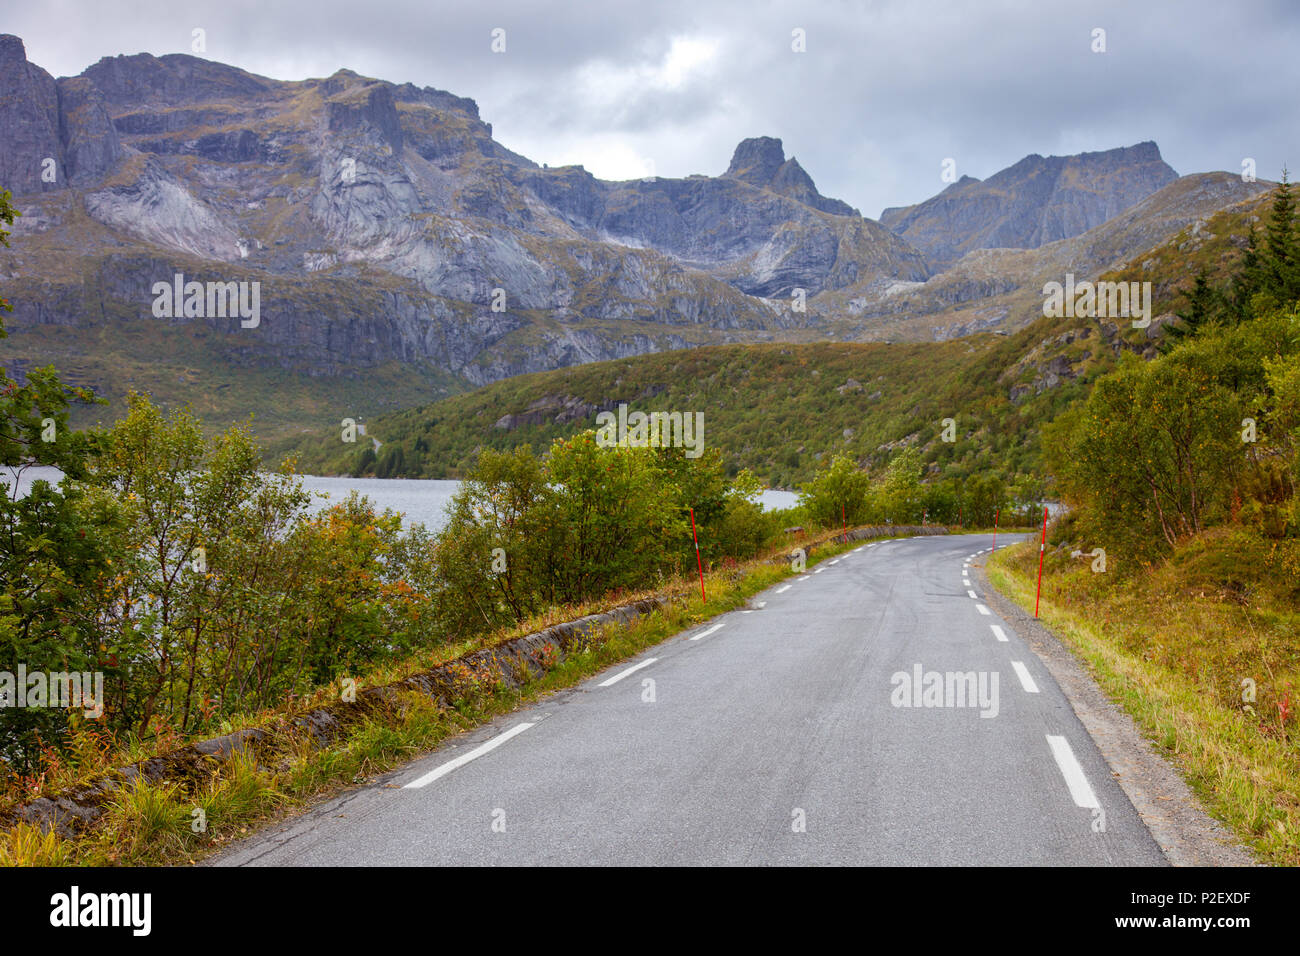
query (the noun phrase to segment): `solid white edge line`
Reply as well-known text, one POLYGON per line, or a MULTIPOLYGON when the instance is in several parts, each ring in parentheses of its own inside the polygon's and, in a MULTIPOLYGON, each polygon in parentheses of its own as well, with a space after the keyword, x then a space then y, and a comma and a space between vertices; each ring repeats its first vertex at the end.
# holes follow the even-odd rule
POLYGON ((982 604, 977 604, 977 609, 981 615, 990 615, 991 613, 987 607, 982 604))
POLYGON ((653 657, 626 669, 600 683, 598 687, 605 687, 614 684, 633 673, 657 661, 658 658, 653 657))
POLYGON ((1024 663, 1019 661, 1012 661, 1011 663, 1025 691, 1029 693, 1038 693, 1039 689, 1033 679, 1024 663))
POLYGON ((1099 808, 1099 803, 1082 769, 1064 736, 1046 735, 1055 760, 1076 805, 1082 808, 1099 808))
POLYGON ((696 641, 715 632, 723 627, 725 623, 719 623, 700 633, 689 638, 690 641, 696 641))
POLYGON ((992 631, 998 641, 1003 642, 1008 641, 1008 638, 1002 628, 997 625, 990 625, 992 631))
POLYGON ((438 767, 404 786, 402 789, 421 788, 469 762, 491 751, 513 737, 534 726, 533 722, 524 722, 489 740, 470 751, 438 767))

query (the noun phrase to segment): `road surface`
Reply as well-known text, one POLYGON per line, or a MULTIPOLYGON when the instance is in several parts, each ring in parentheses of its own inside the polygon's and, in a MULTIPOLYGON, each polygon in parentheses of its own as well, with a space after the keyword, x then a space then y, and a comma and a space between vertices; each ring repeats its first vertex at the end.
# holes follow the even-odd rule
POLYGON ((212 861, 218 865, 534 865, 539 864, 1164 865, 1164 857, 1045 667, 1010 626, 988 609, 964 566, 988 552, 990 535, 909 538, 866 545, 755 596, 747 608, 722 615, 544 701, 507 715, 368 785, 240 843, 212 861))

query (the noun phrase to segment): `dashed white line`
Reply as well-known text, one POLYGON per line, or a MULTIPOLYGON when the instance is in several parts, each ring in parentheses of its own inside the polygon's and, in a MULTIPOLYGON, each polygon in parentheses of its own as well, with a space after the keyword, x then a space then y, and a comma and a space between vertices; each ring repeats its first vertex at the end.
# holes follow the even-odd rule
POLYGON ((1031 693, 1038 693, 1039 690, 1037 686, 1024 663, 1017 661, 1012 661, 1011 664, 1026 692, 1031 693))
POLYGON ((603 687, 609 686, 623 679, 633 673, 657 661, 659 658, 650 658, 642 662, 626 669, 600 683, 598 686, 603 687))
POLYGON ((779 594, 783 593, 791 588, 793 584, 788 584, 778 589, 777 589, 775 593, 779 594))
POLYGON ((976 604, 977 609, 981 615, 991 615, 990 611, 987 607, 982 604, 976 604))
POLYGON ((796 582, 799 581, 809 580, 812 575, 806 574, 796 579, 796 582))
POLYGON ((1099 803, 1081 767, 1064 737, 1060 736, 1047 735, 1047 739, 1053 755, 1076 805, 1082 808, 1099 808, 1099 803))
POLYGON ((832 566, 838 563, 840 559, 838 558, 828 562, 828 565, 832 565, 832 566))
POLYGON ((691 641, 696 641, 717 631, 725 626, 725 622, 723 623, 719 623, 700 633, 687 639, 691 641))
POLYGON ((968 596, 972 599, 978 599, 978 595, 972 590, 968 590, 968 596))
POLYGON ((992 631, 998 641, 1003 642, 1008 641, 1008 637, 1000 626, 996 625, 990 625, 992 631))
POLYGON ((525 722, 518 725, 462 755, 438 767, 414 781, 405 785, 402 789, 421 788, 473 760, 487 753, 536 724, 529 722, 525 722))
POLYGON ((813 574, 817 574, 822 573, 825 569, 825 567, 817 567, 813 572, 813 574))

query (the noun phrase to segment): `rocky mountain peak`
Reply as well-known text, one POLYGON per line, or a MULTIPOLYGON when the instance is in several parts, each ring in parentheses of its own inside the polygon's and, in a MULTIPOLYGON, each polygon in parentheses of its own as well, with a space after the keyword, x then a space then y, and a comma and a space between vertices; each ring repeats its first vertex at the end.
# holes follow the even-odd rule
POLYGON ((722 177, 737 180, 790 197, 816 209, 836 215, 858 216, 857 211, 842 201, 825 197, 818 192, 810 175, 803 169, 795 158, 786 159, 781 138, 763 136, 745 139, 736 147, 730 165, 722 177))
POLYGON ((761 187, 766 186, 771 182, 785 162, 785 157, 782 139, 764 136, 745 139, 738 144, 724 177, 736 179, 761 187))
POLYGON ((4 69, 10 64, 26 64, 25 47, 20 37, 8 34, 0 34, 0 69, 4 69))

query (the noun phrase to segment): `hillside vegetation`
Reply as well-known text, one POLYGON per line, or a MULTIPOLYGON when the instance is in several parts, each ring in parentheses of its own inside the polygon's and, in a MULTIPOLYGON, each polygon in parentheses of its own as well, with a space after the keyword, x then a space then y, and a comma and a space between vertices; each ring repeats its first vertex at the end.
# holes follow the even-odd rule
POLYGON ((703 412, 705 444, 722 450, 730 473, 746 467, 775 487, 790 487, 809 479, 826 455, 843 454, 868 467, 883 466, 900 447, 916 446, 928 468, 958 478, 989 471, 1008 476, 1037 474, 1041 463, 1038 429, 1085 392, 1090 379, 1114 366, 1118 352, 1149 346, 1141 330, 1108 330, 1084 319, 1043 319, 1013 336, 986 334, 955 342, 920 344, 789 344, 720 346, 643 356, 518 377, 431 404, 369 421, 367 433, 382 443, 377 454, 369 443, 344 444, 340 429, 296 447, 304 471, 364 475, 440 478, 464 476, 482 449, 506 450, 523 444, 540 453, 554 440, 595 426, 597 413, 625 403, 633 410, 703 412), (942 441, 945 417, 955 419, 955 442, 942 441))

